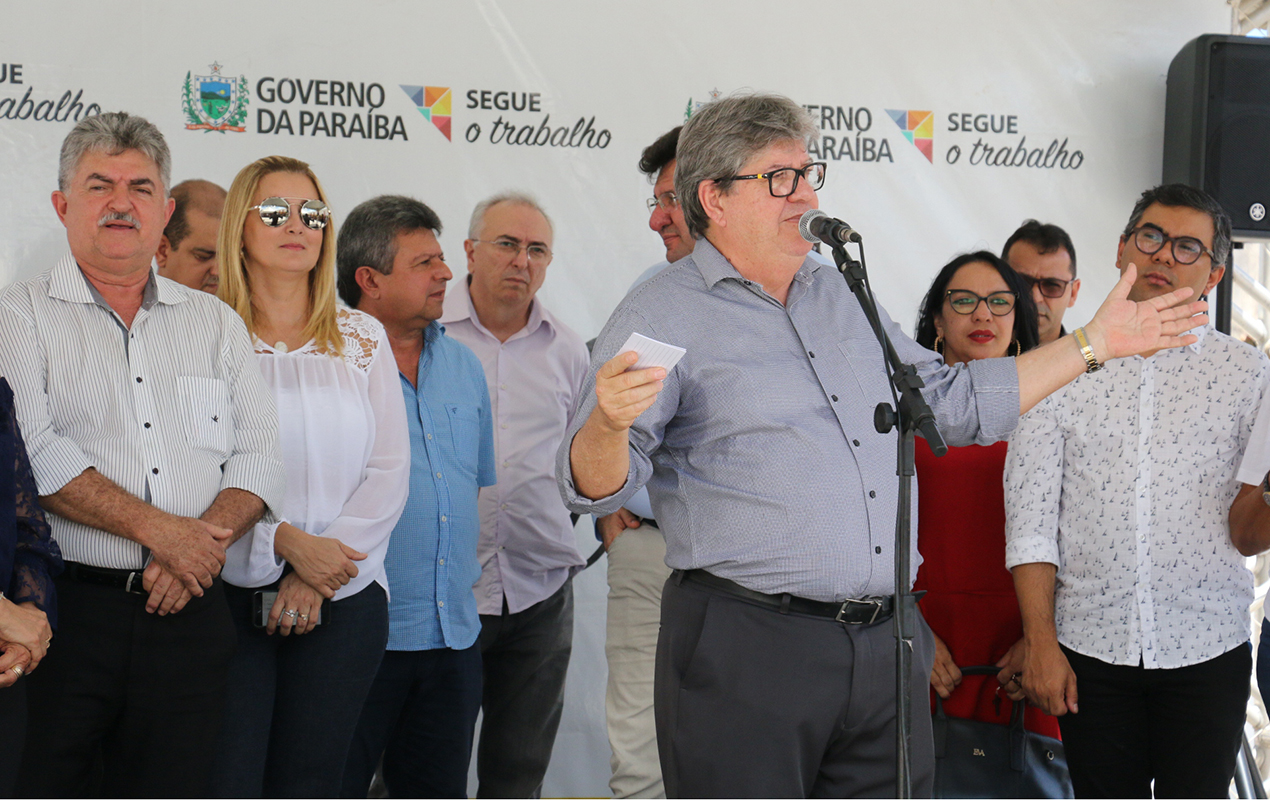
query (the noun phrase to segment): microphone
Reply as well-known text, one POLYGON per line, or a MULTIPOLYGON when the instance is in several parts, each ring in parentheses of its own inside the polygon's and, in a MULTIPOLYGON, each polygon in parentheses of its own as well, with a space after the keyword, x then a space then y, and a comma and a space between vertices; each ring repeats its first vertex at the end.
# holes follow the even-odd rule
POLYGON ((800 219, 799 230, 802 237, 806 240, 813 243, 819 241, 834 246, 840 246, 850 242, 855 243, 861 243, 861 235, 844 222, 829 216, 823 211, 818 209, 811 209, 804 213, 800 219))

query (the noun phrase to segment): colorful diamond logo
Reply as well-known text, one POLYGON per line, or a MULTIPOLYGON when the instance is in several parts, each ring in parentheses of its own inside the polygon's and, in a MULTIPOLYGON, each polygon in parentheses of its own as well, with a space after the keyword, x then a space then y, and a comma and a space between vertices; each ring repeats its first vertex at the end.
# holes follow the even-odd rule
POLYGON ((933 112, 928 110, 897 110, 887 109, 887 113, 896 123, 903 132, 906 138, 920 150, 929 162, 933 163, 933 112))
POLYGON ((400 85, 403 90, 425 118, 429 120, 447 139, 451 141, 451 92, 449 87, 400 85))

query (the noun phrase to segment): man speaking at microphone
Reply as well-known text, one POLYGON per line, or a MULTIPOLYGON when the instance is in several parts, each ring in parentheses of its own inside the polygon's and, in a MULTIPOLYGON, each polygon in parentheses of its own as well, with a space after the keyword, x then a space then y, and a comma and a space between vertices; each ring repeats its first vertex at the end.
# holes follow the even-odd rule
MULTIPOLYGON (((897 495, 894 434, 881 437, 872 426, 874 406, 891 400, 881 349, 841 275, 808 257, 810 245, 799 233, 799 219, 815 206, 826 165, 810 161, 806 147, 817 131, 802 107, 779 95, 726 97, 699 110, 684 126, 678 147, 675 188, 696 243, 693 252, 630 293, 597 339, 589 382, 557 458, 557 476, 567 503, 578 513, 610 514, 645 483, 666 541, 671 576, 664 589, 655 689, 659 752, 668 796, 896 796, 893 548, 897 495), (632 331, 688 350, 676 367, 630 370, 638 356, 619 350, 632 331)), ((881 312, 901 359, 916 365, 948 444, 988 443, 1008 435, 1021 412, 1102 360, 1192 342, 1183 332, 1206 322, 1203 303, 1184 303, 1189 289, 1139 304, 1126 300, 1132 269, 1077 339, 1071 335, 1015 359, 992 359, 951 367, 909 339, 881 312)), ((923 623, 914 642, 912 768, 914 795, 931 794, 934 764, 926 686, 933 655, 932 636, 923 623)))

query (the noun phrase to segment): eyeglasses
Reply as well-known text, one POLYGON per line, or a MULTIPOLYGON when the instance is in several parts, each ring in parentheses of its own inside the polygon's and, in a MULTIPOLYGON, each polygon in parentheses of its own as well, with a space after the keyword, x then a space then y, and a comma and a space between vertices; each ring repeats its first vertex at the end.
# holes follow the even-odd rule
POLYGON ((1065 294, 1068 285, 1072 283, 1075 279, 1065 280, 1054 278, 1034 278, 1022 273, 1018 273, 1021 278, 1031 286, 1038 288, 1042 296, 1050 298, 1060 298, 1065 294))
POLYGON ((290 218, 292 202, 299 205, 299 216, 304 225, 313 230, 322 230, 327 224, 331 215, 330 209, 323 201, 315 199, 280 197, 269 197, 256 206, 252 206, 247 210, 257 210, 262 222, 269 227, 279 227, 287 223, 290 218))
POLYGON ((787 197, 793 194, 797 189, 800 177, 806 179, 813 191, 818 190, 823 186, 826 168, 826 162, 814 162, 802 168, 782 168, 766 173, 731 176, 730 180, 744 180, 767 179, 769 184, 769 191, 773 197, 787 197))
POLYGON ((514 240, 501 238, 494 240, 484 240, 474 239, 473 242, 488 244, 494 247, 502 257, 509 261, 516 259, 522 251, 527 251, 529 262, 536 264, 548 263, 552 257, 552 251, 545 245, 536 243, 524 245, 514 240))
POLYGON ((650 214, 654 212, 655 209, 660 208, 664 210, 669 211, 677 207, 678 203, 677 195, 672 191, 668 191, 646 200, 646 205, 650 214))
POLYGON ((1216 257, 1200 240, 1190 236, 1170 237, 1157 228, 1150 226, 1141 226, 1133 231, 1135 245, 1143 254, 1152 255, 1160 251, 1165 244, 1172 243, 1172 257, 1177 263, 1187 265, 1195 263, 1202 255, 1206 254, 1215 261, 1216 257))
POLYGON ((953 311, 961 315, 970 315, 976 310, 981 302, 985 303, 992 316, 1005 316, 1015 309, 1016 298, 1015 293, 1008 291, 1001 291, 991 293, 985 297, 967 290, 947 290, 946 296, 953 311))

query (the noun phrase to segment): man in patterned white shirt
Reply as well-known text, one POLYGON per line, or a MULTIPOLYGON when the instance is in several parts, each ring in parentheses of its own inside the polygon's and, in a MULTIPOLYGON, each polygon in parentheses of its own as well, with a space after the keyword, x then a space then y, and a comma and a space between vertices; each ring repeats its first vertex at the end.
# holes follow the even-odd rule
MULTIPOLYGON (((1013 677, 1034 703, 1059 717, 1077 796, 1140 797, 1158 796, 1224 797, 1234 769, 1249 689, 1251 658, 1248 608, 1253 598, 1252 578, 1230 538, 1228 515, 1241 484, 1237 476, 1255 419, 1264 414, 1270 362, 1262 352, 1212 329, 1200 329, 1199 341, 1182 348, 1118 360, 1054 393, 1022 419, 1012 438, 1007 464, 1007 566, 1012 569, 1022 611, 1027 654, 1023 672, 1013 677)), ((1139 268, 1129 299, 1147 300, 1186 285, 1205 295, 1220 281, 1230 246, 1230 220, 1218 204, 1201 190, 1168 184, 1143 192, 1121 237, 1117 259, 1122 272, 1132 263, 1139 268)))
POLYGON ((146 120, 120 112, 81 120, 63 142, 54 207, 67 231, 70 252, 49 273, 11 286, 0 297, 0 372, 11 382, 39 493, 67 567, 56 583, 60 613, 58 645, 30 679, 30 726, 16 793, 25 796, 199 796, 206 793, 235 633, 218 576, 229 544, 282 501, 285 475, 278 448, 277 418, 241 319, 222 301, 155 275, 150 266, 173 206, 169 197, 170 153, 160 131, 146 120))

